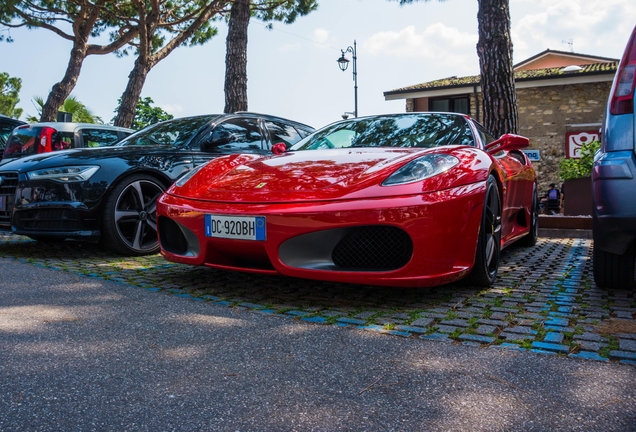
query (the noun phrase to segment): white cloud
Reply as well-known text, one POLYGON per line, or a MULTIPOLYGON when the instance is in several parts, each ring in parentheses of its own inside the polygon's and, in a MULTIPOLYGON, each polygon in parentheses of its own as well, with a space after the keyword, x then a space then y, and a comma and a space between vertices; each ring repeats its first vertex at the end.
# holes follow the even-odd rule
POLYGON ((408 26, 397 32, 393 31, 376 33, 363 43, 363 48, 365 53, 377 56, 384 56, 427 60, 432 64, 442 65, 455 68, 458 73, 472 73, 475 64, 478 64, 476 52, 477 34, 462 31, 439 22, 433 24, 418 32, 414 25, 408 26))
POLYGON ((278 51, 286 53, 289 52, 295 52, 300 51, 302 47, 301 46, 300 42, 294 42, 296 43, 287 44, 283 45, 278 48, 278 51))
POLYGON ((314 30, 313 35, 313 40, 318 43, 324 44, 328 42, 329 38, 329 34, 328 30, 322 28, 318 28, 314 30))
POLYGON ((573 52, 610 57, 620 57, 628 37, 636 22, 636 2, 621 0, 511 0, 512 26, 512 34, 515 53, 515 63, 547 49, 567 51, 570 47, 567 41, 572 41, 573 52))
POLYGON ((168 113, 169 113, 176 116, 184 110, 183 106, 179 104, 161 104, 160 107, 161 108, 168 113))

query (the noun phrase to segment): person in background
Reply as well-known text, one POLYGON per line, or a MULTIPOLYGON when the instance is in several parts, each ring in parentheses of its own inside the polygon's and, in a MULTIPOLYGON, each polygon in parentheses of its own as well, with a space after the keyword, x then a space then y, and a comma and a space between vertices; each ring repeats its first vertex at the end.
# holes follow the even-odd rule
POLYGON ((560 214, 562 205, 562 195, 561 191, 557 188, 555 183, 552 183, 549 185, 549 189, 540 201, 540 211, 543 213, 555 215, 560 214))

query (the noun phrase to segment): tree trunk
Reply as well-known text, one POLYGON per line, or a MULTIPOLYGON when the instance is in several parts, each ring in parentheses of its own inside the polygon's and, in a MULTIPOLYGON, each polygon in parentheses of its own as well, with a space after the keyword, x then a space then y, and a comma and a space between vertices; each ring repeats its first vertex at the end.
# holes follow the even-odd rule
POLYGON ((479 37, 477 48, 480 66, 484 125, 497 137, 507 133, 518 133, 518 111, 513 71, 512 54, 512 44, 510 34, 510 23, 509 0, 478 0, 479 5, 478 16, 478 29, 479 37))
POLYGON ((42 109, 40 121, 45 122, 49 122, 56 121, 57 117, 57 112, 64 102, 69 96, 76 85, 82 66, 84 60, 87 54, 87 41, 81 39, 76 37, 71 53, 66 72, 62 80, 53 86, 42 109))
POLYGON ((248 107, 247 92, 247 56, 248 28, 250 17, 250 0, 237 0, 233 3, 230 14, 228 33, 226 41, 226 62, 225 85, 224 89, 225 93, 225 105, 224 112, 229 113, 240 111, 247 111, 248 107))
POLYGON ((138 57, 132 70, 129 75, 127 86, 121 98, 121 102, 114 123, 115 126, 130 128, 133 122, 137 105, 146 79, 151 67, 142 57, 138 57))

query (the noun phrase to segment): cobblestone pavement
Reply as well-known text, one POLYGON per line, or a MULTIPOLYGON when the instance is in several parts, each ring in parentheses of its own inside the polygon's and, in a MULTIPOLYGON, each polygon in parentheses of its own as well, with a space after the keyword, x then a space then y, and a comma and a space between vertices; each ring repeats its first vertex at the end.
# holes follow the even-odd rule
POLYGON ((535 247, 525 248, 513 246, 502 253, 498 279, 492 288, 483 289, 457 284, 435 288, 417 289, 385 288, 312 281, 223 271, 166 262, 160 255, 132 258, 118 256, 102 250, 96 245, 68 241, 61 243, 39 243, 20 236, 0 234, 0 256, 40 266, 122 283, 145 289, 228 307, 240 308, 313 323, 356 327, 392 335, 503 349, 528 350, 539 353, 600 361, 615 361, 636 366, 636 291, 606 291, 595 286, 591 273, 591 239, 541 238, 535 247))

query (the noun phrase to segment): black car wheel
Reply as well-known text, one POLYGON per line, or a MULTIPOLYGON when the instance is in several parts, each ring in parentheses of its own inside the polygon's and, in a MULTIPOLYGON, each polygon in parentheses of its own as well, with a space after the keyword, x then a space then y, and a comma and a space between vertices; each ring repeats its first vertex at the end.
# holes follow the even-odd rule
POLYGON ((532 205, 530 213, 530 228, 529 232, 526 236, 521 239, 519 243, 524 246, 534 246, 537 242, 539 234, 538 235, 539 230, 538 215, 539 211, 538 206, 538 196, 535 184, 533 191, 532 205))
POLYGON ((599 287, 614 289, 629 289, 633 287, 634 283, 635 255, 634 250, 634 246, 630 245, 626 251, 621 255, 611 253, 593 246, 593 273, 595 282, 599 287))
POLYGON ((156 213, 156 201, 165 189, 162 183, 148 175, 139 174, 128 177, 119 183, 108 197, 105 203, 102 234, 101 242, 115 252, 125 255, 144 255, 157 253, 159 249, 157 234, 156 213))
POLYGON ((484 287, 489 287, 494 283, 497 273, 499 260, 501 236, 501 207, 497 183, 493 176, 489 176, 487 183, 487 190, 478 239, 475 261, 474 266, 468 278, 468 282, 473 285, 484 287))

